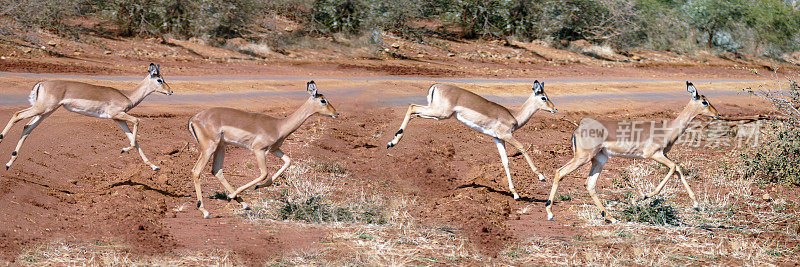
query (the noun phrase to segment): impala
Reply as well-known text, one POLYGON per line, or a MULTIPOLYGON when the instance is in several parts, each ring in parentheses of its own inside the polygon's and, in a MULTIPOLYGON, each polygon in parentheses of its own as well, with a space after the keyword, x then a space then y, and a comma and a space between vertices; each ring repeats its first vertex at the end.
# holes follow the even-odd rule
POLYGON ((151 63, 148 68, 148 75, 135 89, 128 91, 123 91, 109 87, 94 85, 80 82, 68 81, 43 81, 35 84, 29 96, 30 107, 19 111, 14 114, 0 135, 0 142, 14 124, 23 119, 33 117, 24 127, 22 134, 15 149, 12 153, 10 161, 6 164, 7 171, 18 156, 19 151, 29 134, 46 118, 61 106, 70 111, 89 116, 114 120, 127 136, 131 145, 122 149, 123 154, 135 147, 145 163, 154 170, 160 169, 149 161, 138 144, 137 137, 139 119, 125 113, 138 105, 145 97, 154 92, 172 95, 172 90, 164 81, 160 71, 160 66, 151 63), (134 126, 132 132, 126 123, 130 123, 134 126))
POLYGON ((474 93, 458 87, 449 85, 435 84, 429 88, 427 98, 428 106, 411 104, 399 129, 394 136, 393 140, 387 144, 387 149, 397 145, 403 136, 408 123, 413 116, 440 120, 449 118, 455 114, 456 119, 473 129, 492 137, 497 147, 508 180, 509 188, 515 200, 519 198, 511 179, 505 147, 505 142, 509 143, 521 152, 534 173, 538 175, 539 179, 544 181, 544 177, 534 165, 524 146, 512 136, 513 132, 525 125, 536 111, 543 109, 553 113, 557 111, 544 90, 544 84, 536 81, 533 85, 531 94, 518 112, 513 113, 505 107, 490 101, 474 93))
POLYGON ((586 118, 582 120, 577 129, 573 132, 572 141, 573 158, 556 172, 549 198, 546 202, 546 208, 548 220, 553 220, 553 214, 551 208, 560 180, 571 172, 591 161, 592 165, 585 185, 596 206, 600 209, 602 217, 607 221, 616 222, 617 220, 607 215, 607 211, 595 191, 595 185, 604 165, 610 157, 615 156, 652 159, 668 167, 669 171, 654 191, 645 195, 644 200, 657 195, 676 171, 681 181, 693 203, 693 208, 698 209, 699 205, 692 190, 685 178, 680 167, 666 156, 680 136, 688 127, 692 119, 699 115, 707 116, 717 119, 721 116, 704 95, 699 94, 693 84, 687 81, 686 86, 692 98, 687 105, 674 120, 658 122, 629 122, 607 121, 601 122, 586 118))
POLYGON ((322 94, 318 94, 316 84, 312 81, 307 83, 307 92, 311 95, 302 106, 288 117, 280 119, 259 113, 247 112, 230 108, 213 108, 200 112, 189 119, 188 128, 191 134, 199 144, 200 155, 192 171, 195 188, 198 200, 197 207, 203 214, 204 218, 211 218, 209 213, 203 206, 201 186, 199 180, 202 170, 213 155, 212 173, 229 193, 227 197, 240 203, 244 209, 248 209, 248 205, 240 200, 238 194, 264 180, 267 176, 266 153, 270 153, 285 162, 270 179, 260 186, 269 186, 291 164, 291 158, 285 155, 280 148, 286 138, 296 130, 311 116, 318 113, 336 118, 340 115, 322 94), (254 180, 234 190, 224 177, 222 171, 226 144, 232 144, 244 147, 253 152, 261 174, 254 180))

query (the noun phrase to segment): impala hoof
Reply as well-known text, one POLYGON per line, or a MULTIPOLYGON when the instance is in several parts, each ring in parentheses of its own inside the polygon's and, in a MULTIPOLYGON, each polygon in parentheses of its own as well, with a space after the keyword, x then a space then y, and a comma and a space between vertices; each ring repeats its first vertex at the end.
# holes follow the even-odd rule
POLYGON ((549 214, 548 213, 547 220, 550 221, 555 221, 554 218, 554 216, 549 214))
POLYGON ((210 219, 211 217, 210 218, 210 213, 207 211, 202 211, 203 213, 203 217, 206 219, 210 219))
POLYGON ((161 169, 158 167, 152 167, 153 171, 158 171, 161 169))
POLYGON ((391 142, 389 142, 388 144, 387 142, 387 147, 386 148, 388 149, 396 145, 391 142))
POLYGON ((515 200, 519 200, 520 197, 519 196, 517 193, 513 193, 513 196, 515 200))
POLYGON ((3 136, 1 133, 0 135, 0 140, 4 139, 3 138, 3 136))
POLYGON ((228 201, 236 199, 237 196, 233 194, 228 194, 227 197, 228 201))
POLYGON ((545 177, 541 174, 538 175, 540 181, 544 182, 546 181, 545 177))
POLYGON ((7 165, 5 166, 7 171, 8 169, 9 171, 10 166, 11 165, 7 165))
POLYGON ((244 203, 242 203, 242 210, 249 210, 251 209, 248 204, 244 203))

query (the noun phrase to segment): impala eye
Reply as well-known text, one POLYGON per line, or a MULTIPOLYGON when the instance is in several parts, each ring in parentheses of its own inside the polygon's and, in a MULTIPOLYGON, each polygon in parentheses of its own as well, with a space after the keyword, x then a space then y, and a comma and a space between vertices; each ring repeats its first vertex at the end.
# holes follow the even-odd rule
POLYGON ((545 97, 541 97, 542 102, 543 101, 547 101, 547 98, 545 97))
POLYGON ((163 80, 162 79, 158 79, 156 80, 159 84, 163 84, 163 80))
POLYGON ((703 106, 708 106, 709 104, 709 102, 705 100, 704 100, 701 102, 703 106))
POLYGON ((321 99, 320 102, 321 104, 326 105, 328 104, 327 100, 323 99, 321 99))

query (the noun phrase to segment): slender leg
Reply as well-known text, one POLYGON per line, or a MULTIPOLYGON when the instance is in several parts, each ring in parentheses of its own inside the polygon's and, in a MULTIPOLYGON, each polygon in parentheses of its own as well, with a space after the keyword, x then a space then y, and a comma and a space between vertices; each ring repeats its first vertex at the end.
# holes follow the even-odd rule
POLYGON ((572 159, 558 170, 557 170, 553 181, 553 185, 550 192, 549 197, 545 205, 547 214, 547 219, 553 221, 554 217, 551 209, 560 180, 568 174, 572 172, 578 168, 589 162, 589 156, 587 155, 582 156, 576 155, 572 159))
MULTIPOLYGON (((197 198, 198 199, 197 204, 198 209, 203 213, 204 218, 210 218, 209 212, 204 208, 200 178, 203 169, 210 159, 218 143, 213 143, 208 146, 202 149, 201 150, 201 154, 192 170, 192 174, 197 198)), ((202 146, 202 142, 200 145, 202 146)))
POLYGON ((141 148, 138 144, 137 139, 137 135, 138 129, 139 119, 129 115, 125 113, 120 113, 114 117, 114 121, 121 127, 130 141, 130 147, 123 148, 123 152, 129 151, 131 149, 135 147, 140 155, 145 164, 155 171, 161 170, 159 168, 148 160, 141 148), (125 122, 130 122, 133 126, 133 130, 132 132, 125 122))
POLYGON ((515 190, 511 177, 510 172, 509 165, 508 167, 509 162, 506 153, 505 142, 502 140, 497 138, 493 138, 497 146, 501 159, 502 164, 505 170, 509 186, 509 188, 515 200, 519 199, 519 196, 515 190))
POLYGON ((677 171, 680 178, 689 195, 693 202, 693 208, 698 211, 699 211, 699 204, 693 191, 685 178, 683 174, 680 166, 676 166, 677 171))
POLYGON ((6 165, 7 171, 14 162, 18 156, 21 148, 24 142, 32 131, 40 124, 42 120, 43 120, 53 113, 53 111, 49 111, 51 112, 44 113, 40 115, 35 116, 24 126, 22 134, 20 138, 16 147, 12 153, 9 161, 6 165))
POLYGON ((659 194, 665 185, 675 172, 677 164, 668 159, 664 154, 659 152, 654 154, 651 158, 669 168, 669 170, 667 174, 662 180, 653 192, 649 193, 645 195, 644 199, 650 198, 654 196, 659 194))
POLYGON ((667 157, 662 153, 655 153, 651 158, 664 165, 670 168, 670 170, 667 175, 655 191, 646 195, 646 198, 652 197, 660 193, 661 190, 666 182, 672 175, 675 170, 677 170, 678 175, 681 181, 688 193, 690 198, 693 202, 693 206, 697 211, 699 208, 699 204, 692 189, 690 187, 684 176, 680 167, 677 163, 674 162, 667 157))
POLYGON ((279 149, 276 149, 270 152, 277 157, 278 157, 285 162, 284 163, 280 169, 267 181, 261 185, 257 185, 253 188, 256 189, 263 187, 270 186, 274 181, 276 179, 290 166, 291 162, 291 158, 287 156, 279 149))
POLYGON ((33 107, 30 107, 19 111, 13 114, 11 118, 5 127, 0 134, 0 143, 3 138, 10 130, 13 125, 23 119, 28 118, 39 115, 43 113, 33 107))
POLYGON ((595 204, 601 211, 601 215, 605 220, 614 223, 618 222, 614 217, 608 216, 607 211, 602 202, 597 195, 595 190, 597 179, 598 179, 604 165, 608 161, 608 156, 603 153, 598 153, 592 160, 592 166, 590 170, 590 174, 587 180, 586 187, 589 193, 595 204))
POLYGON ((235 199, 239 193, 251 187, 265 179, 268 173, 266 162, 266 150, 262 149, 253 150, 258 165, 261 171, 260 176, 248 183, 242 186, 237 189, 232 193, 228 195, 228 199, 235 199))
POLYGON ((424 106, 415 104, 411 104, 408 109, 400 128, 395 134, 393 140, 387 144, 387 149, 392 147, 396 145, 400 141, 407 126, 412 116, 417 116, 427 118, 437 118, 446 117, 441 114, 437 114, 428 106, 424 106))
POLYGON ((533 172, 538 175, 540 181, 545 181, 545 177, 538 170, 534 165, 531 158, 528 154, 524 146, 512 136, 508 138, 503 139, 509 143, 522 153, 533 172))
POLYGON ((230 184, 224 177, 222 169, 225 155, 225 149, 226 145, 224 142, 220 142, 213 154, 212 173, 219 181, 228 192, 229 194, 234 192, 233 188, 230 184))
MULTIPOLYGON (((213 154, 212 169, 212 173, 224 187, 228 194, 232 194, 234 191, 233 187, 230 184, 224 177, 222 169, 224 161, 226 143, 220 142, 213 154)), ((237 197, 231 200, 233 200, 242 205, 242 210, 248 210, 249 206, 245 203, 244 203, 240 197, 237 197)))

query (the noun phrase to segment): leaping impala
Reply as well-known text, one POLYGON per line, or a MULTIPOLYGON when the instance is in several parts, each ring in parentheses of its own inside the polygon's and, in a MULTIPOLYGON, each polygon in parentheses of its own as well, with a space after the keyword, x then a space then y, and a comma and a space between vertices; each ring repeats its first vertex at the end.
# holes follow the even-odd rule
POLYGON ((280 148, 286 138, 301 126, 307 118, 317 113, 337 118, 339 114, 323 95, 318 93, 316 84, 312 81, 307 83, 307 92, 311 95, 302 106, 287 118, 278 119, 262 113, 247 112, 230 108, 213 108, 200 112, 189 119, 188 128, 191 134, 199 144, 200 155, 192 171, 198 201, 197 206, 206 218, 210 218, 209 212, 204 208, 201 187, 199 179, 202 171, 213 155, 212 174, 216 177, 229 193, 227 197, 242 204, 244 209, 248 208, 247 204, 242 202, 238 194, 264 180, 267 176, 266 153, 270 153, 284 161, 280 169, 267 181, 262 186, 269 186, 291 164, 291 159, 282 152, 280 148), (251 150, 254 154, 261 173, 259 177, 235 190, 223 176, 222 169, 226 144, 232 144, 244 147, 251 150))
POLYGON ((698 209, 699 205, 694 193, 685 178, 680 167, 666 156, 680 136, 688 127, 692 119, 699 115, 703 115, 717 119, 721 116, 704 95, 699 94, 693 84, 686 81, 687 91, 691 94, 692 98, 687 105, 674 120, 658 122, 633 122, 605 121, 601 122, 585 118, 581 122, 577 129, 573 132, 572 139, 573 158, 556 172, 546 208, 549 220, 553 220, 553 214, 551 208, 558 185, 561 179, 571 172, 591 161, 592 165, 586 184, 587 189, 595 204, 599 208, 604 219, 613 222, 617 222, 614 218, 607 215, 607 211, 595 191, 596 182, 606 161, 612 156, 643 158, 652 159, 668 167, 669 171, 654 191, 644 196, 645 200, 658 194, 676 171, 693 203, 694 208, 698 209))
POLYGON ((149 161, 138 144, 137 139, 139 120, 126 112, 138 105, 145 97, 154 92, 172 95, 172 90, 164 81, 161 75, 159 66, 151 63, 148 68, 148 75, 136 88, 130 91, 122 91, 114 88, 71 81, 46 81, 38 82, 33 88, 29 96, 30 107, 19 111, 14 114, 0 135, 0 142, 15 123, 25 118, 34 117, 24 126, 22 134, 15 149, 12 153, 10 161, 5 165, 8 170, 19 154, 19 151, 28 135, 46 118, 61 106, 70 111, 89 116, 101 118, 109 118, 115 121, 122 129, 130 141, 130 146, 122 149, 123 153, 136 148, 145 164, 154 170, 160 169, 149 161), (134 126, 132 132, 126 123, 130 123, 134 126))
POLYGON ((534 165, 524 146, 512 136, 513 132, 525 125, 536 111, 543 109, 553 113, 557 111, 544 90, 544 84, 537 81, 533 85, 531 94, 518 112, 513 113, 503 106, 488 100, 474 93, 458 87, 450 85, 434 84, 429 89, 427 97, 428 106, 411 104, 399 129, 392 140, 387 145, 387 149, 396 145, 401 140, 408 123, 412 116, 442 120, 455 115, 456 119, 473 129, 492 137, 497 146, 508 181, 510 191, 515 199, 520 199, 512 183, 505 146, 505 142, 509 143, 521 152, 534 173, 538 175, 540 180, 544 181, 544 177, 534 165))

